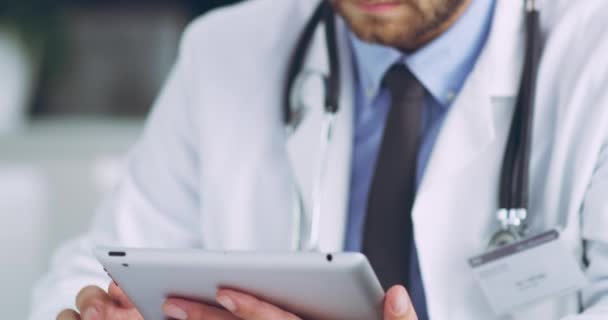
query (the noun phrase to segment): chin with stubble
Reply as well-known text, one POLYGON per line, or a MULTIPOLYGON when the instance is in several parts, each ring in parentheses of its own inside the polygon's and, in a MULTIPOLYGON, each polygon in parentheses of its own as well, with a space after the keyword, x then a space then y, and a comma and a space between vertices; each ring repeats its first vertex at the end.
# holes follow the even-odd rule
POLYGON ((472 0, 331 0, 335 9, 344 19, 355 34, 361 39, 367 42, 393 47, 405 52, 413 51, 429 42, 449 28, 466 9, 472 0))

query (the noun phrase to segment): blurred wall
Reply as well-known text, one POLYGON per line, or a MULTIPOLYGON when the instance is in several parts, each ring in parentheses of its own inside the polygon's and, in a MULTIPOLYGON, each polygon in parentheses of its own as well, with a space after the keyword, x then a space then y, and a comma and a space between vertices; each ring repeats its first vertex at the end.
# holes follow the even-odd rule
MULTIPOLYGON (((238 0, 25 0, 4 0, 21 9, 12 10, 28 17, 25 24, 36 33, 34 55, 41 57, 36 59, 37 75, 36 91, 29 109, 35 115, 64 114, 139 116, 146 114, 173 63, 183 28, 193 19, 215 8, 239 2, 238 0)), ((0 36, 1 40, 3 6, 0 1, 0 36)))
POLYGON ((172 65, 177 53, 177 49, 182 30, 189 20, 189 13, 177 2, 149 4, 141 3, 127 6, 106 4, 92 7, 80 7, 66 8, 63 14, 63 57, 55 62, 59 65, 44 77, 39 98, 39 110, 46 114, 101 114, 123 116, 140 116, 146 114, 172 65))

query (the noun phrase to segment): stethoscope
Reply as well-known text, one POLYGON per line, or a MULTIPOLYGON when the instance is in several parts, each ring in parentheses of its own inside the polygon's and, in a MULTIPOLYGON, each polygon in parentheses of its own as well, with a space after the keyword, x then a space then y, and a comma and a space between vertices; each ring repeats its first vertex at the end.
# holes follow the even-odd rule
MULTIPOLYGON (((320 150, 312 186, 311 211, 310 217, 305 214, 302 191, 295 187, 294 218, 296 222, 296 246, 299 251, 319 251, 320 223, 322 208, 322 187, 336 116, 339 110, 340 84, 340 64, 339 64, 335 13, 329 0, 322 0, 307 23, 297 43, 287 71, 287 80, 283 99, 285 124, 288 135, 293 134, 304 119, 307 110, 302 98, 303 84, 311 76, 321 76, 325 87, 324 118, 320 135, 320 150), (328 75, 312 72, 303 72, 304 65, 316 31, 323 24, 329 60, 329 71, 328 75), (307 231, 302 226, 306 224, 310 227, 307 231)), ((527 236, 528 204, 528 189, 529 169, 537 77, 540 53, 540 6, 537 0, 524 0, 526 15, 526 50, 523 73, 502 166, 496 218, 500 224, 500 229, 489 239, 489 248, 492 249, 516 242, 527 236)))

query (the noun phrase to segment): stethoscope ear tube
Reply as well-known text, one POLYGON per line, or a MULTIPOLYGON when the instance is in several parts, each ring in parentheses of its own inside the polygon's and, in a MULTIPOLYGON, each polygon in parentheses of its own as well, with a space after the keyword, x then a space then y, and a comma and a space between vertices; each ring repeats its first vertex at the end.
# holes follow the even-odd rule
POLYGON ((541 49, 540 32, 540 15, 538 9, 534 6, 527 6, 528 10, 526 17, 526 54, 519 94, 517 98, 515 110, 504 156, 500 182, 499 205, 499 218, 504 226, 519 227, 527 216, 529 189, 528 190, 530 156, 532 140, 537 76, 541 49), (506 220, 504 215, 507 211, 506 220))
POLYGON ((326 102, 325 100, 326 112, 329 114, 336 114, 338 110, 339 106, 341 76, 338 52, 338 48, 335 13, 329 1, 323 1, 326 8, 324 18, 325 27, 328 50, 330 71, 327 78, 326 89, 326 102))
POLYGON ((296 81, 304 66, 305 61, 310 49, 315 32, 318 26, 324 22, 328 48, 330 71, 326 81, 326 89, 325 104, 326 112, 335 114, 338 110, 339 106, 340 86, 340 68, 337 45, 336 24, 335 14, 331 3, 327 0, 322 0, 306 25, 304 31, 299 38, 294 50, 287 70, 286 85, 283 96, 283 111, 284 123, 288 126, 294 121, 292 112, 294 108, 291 97, 296 81))
POLYGON ((292 112, 291 93, 296 82, 297 77, 302 69, 310 48, 312 40, 317 27, 322 20, 325 12, 325 1, 323 1, 321 5, 319 5, 306 25, 304 31, 301 35, 295 47, 289 64, 287 70, 286 85, 284 90, 283 101, 284 110, 283 114, 284 118, 284 123, 288 125, 292 122, 292 112))

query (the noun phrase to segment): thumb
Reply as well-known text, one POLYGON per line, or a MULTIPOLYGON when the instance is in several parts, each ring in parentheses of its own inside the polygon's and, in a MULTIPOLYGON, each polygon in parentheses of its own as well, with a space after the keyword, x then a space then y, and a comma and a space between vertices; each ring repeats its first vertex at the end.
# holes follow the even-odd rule
POLYGON ((412 304, 409 296, 406 290, 403 286, 393 286, 387 293, 385 298, 384 309, 384 320, 417 320, 418 318, 412 304))

